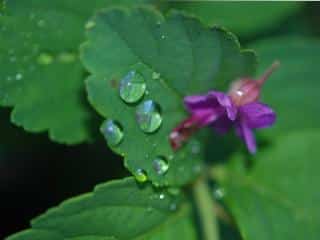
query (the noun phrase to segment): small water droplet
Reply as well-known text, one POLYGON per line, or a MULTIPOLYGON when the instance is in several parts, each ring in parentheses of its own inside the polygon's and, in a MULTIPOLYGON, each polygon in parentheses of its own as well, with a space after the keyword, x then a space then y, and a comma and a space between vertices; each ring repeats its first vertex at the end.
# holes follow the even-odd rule
POLYGON ((198 154, 200 153, 201 145, 200 147, 200 142, 198 141, 194 141, 196 140, 193 141, 189 144, 191 144, 191 153, 194 154, 198 154))
POLYGON ((176 196, 180 194, 181 193, 181 189, 179 188, 174 187, 170 187, 169 189, 168 187, 168 192, 172 195, 176 196))
POLYGON ((169 165, 166 159, 162 157, 156 157, 153 161, 153 167, 154 169, 158 175, 163 175, 168 171, 169 167, 169 165))
POLYGON ((135 178, 138 182, 143 182, 147 181, 148 178, 146 173, 142 168, 141 170, 140 168, 136 170, 134 174, 135 178))
POLYGON ((148 208, 147 206, 147 212, 151 212, 153 209, 153 208, 149 206, 148 208))
POLYGON ((21 73, 17 73, 15 77, 17 81, 18 80, 20 80, 24 77, 23 76, 21 73))
POLYGON ((152 100, 148 100, 143 102, 137 107, 136 114, 136 118, 139 125, 142 131, 149 133, 151 133, 155 131, 160 127, 162 122, 162 118, 160 113, 160 109, 158 105, 153 101, 152 100))
POLYGON ((221 199, 225 196, 226 192, 225 194, 225 189, 217 187, 217 189, 216 187, 213 191, 213 194, 214 198, 215 198, 219 200, 221 199))
POLYGON ((154 72, 152 74, 152 79, 154 79, 155 80, 160 78, 160 73, 154 72))
POLYGON ((160 201, 161 200, 165 199, 165 196, 162 192, 159 196, 160 201))
POLYGON ((63 63, 69 63, 74 62, 77 58, 76 54, 69 52, 63 52, 59 54, 57 58, 58 60, 59 61, 63 63))
POLYGON ((15 62, 16 61, 16 57, 14 56, 12 56, 9 58, 10 62, 15 62))
POLYGON ((53 56, 47 53, 41 53, 37 58, 37 60, 38 64, 43 65, 48 65, 52 63, 53 61, 53 56))
POLYGON ((172 211, 176 211, 177 209, 177 204, 175 203, 171 203, 169 206, 169 210, 172 211))
POLYGON ((119 90, 120 96, 124 101, 128 103, 132 103, 136 102, 140 99, 141 99, 145 92, 146 88, 146 84, 144 79, 142 75, 135 71, 130 71, 126 76, 122 78, 120 82, 120 86, 119 90))
POLYGON ((168 157, 169 160, 172 160, 174 157, 173 153, 172 155, 171 153, 168 157))
POLYGON ((112 120, 106 120, 102 125, 100 129, 101 133, 103 134, 109 145, 114 146, 118 145, 122 140, 124 135, 123 132, 122 128, 119 123, 116 122, 112 120))
POLYGON ((85 24, 85 28, 88 30, 94 27, 96 24, 95 22, 90 20, 91 21, 89 21, 85 24))
POLYGON ((39 20, 37 24, 39 28, 40 26, 41 28, 45 26, 46 24, 46 22, 42 19, 40 20, 39 20))
POLYGON ((161 35, 161 39, 165 39, 167 37, 165 35, 161 35))

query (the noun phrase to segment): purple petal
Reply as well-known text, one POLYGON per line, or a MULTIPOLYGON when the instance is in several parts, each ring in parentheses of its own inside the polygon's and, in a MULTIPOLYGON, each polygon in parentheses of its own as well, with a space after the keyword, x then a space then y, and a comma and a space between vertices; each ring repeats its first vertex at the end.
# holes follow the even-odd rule
POLYGON ((246 122, 247 126, 252 129, 255 128, 263 128, 271 126, 275 122, 276 118, 276 115, 274 111, 268 106, 264 104, 258 102, 255 102, 241 106, 239 110, 241 116, 241 120, 246 122))
POLYGON ((211 125, 219 134, 224 134, 232 127, 233 123, 227 116, 223 116, 219 118, 211 125))
POLYGON ((256 141, 254 135, 252 131, 246 123, 247 122, 243 121, 240 120, 237 125, 236 128, 236 130, 238 134, 244 141, 250 153, 254 154, 255 152, 256 154, 256 141))
POLYGON ((208 125, 216 120, 221 114, 221 112, 217 111, 215 111, 215 109, 206 109, 202 110, 198 110, 193 113, 193 116, 195 120, 198 127, 202 127, 208 125))
POLYGON ((219 104, 225 108, 229 119, 231 120, 235 120, 237 113, 237 109, 232 102, 231 98, 227 95, 223 93, 219 92, 212 91, 207 94, 210 96, 216 98, 219 104))

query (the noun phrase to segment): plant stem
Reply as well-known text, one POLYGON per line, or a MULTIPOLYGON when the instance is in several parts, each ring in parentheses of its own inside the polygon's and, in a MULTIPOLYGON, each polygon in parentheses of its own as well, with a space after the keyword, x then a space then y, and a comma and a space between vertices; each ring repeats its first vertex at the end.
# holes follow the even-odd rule
POLYGON ((213 203, 207 184, 205 183, 203 179, 199 179, 199 180, 193 187, 194 199, 195 197, 196 206, 198 209, 202 231, 203 239, 206 240, 219 240, 219 235, 217 222, 214 210, 213 203))

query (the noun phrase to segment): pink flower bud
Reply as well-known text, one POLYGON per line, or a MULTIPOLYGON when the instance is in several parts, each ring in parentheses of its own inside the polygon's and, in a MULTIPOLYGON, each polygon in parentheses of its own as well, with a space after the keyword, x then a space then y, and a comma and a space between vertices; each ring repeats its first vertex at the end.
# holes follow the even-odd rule
POLYGON ((228 94, 231 98, 233 102, 236 106, 240 106, 257 101, 258 99, 259 101, 260 94, 260 90, 262 86, 264 83, 272 73, 280 64, 277 60, 271 66, 258 80, 255 80, 248 78, 239 79, 233 83, 232 84, 228 94))

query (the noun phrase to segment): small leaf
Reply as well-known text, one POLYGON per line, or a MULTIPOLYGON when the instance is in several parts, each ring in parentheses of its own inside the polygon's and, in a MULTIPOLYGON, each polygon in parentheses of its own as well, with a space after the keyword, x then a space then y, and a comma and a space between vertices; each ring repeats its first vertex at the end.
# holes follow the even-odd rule
POLYGON ((76 5, 70 0, 32 0, 24 2, 14 0, 6 1, 3 13, 0 17, 0 66, 0 105, 13 107, 11 118, 14 123, 31 132, 38 132, 49 131, 50 139, 63 143, 72 144, 82 142, 89 139, 91 134, 89 127, 89 123, 92 114, 84 100, 84 86, 83 81, 85 72, 79 60, 78 47, 83 38, 84 26, 85 21, 95 8, 105 5, 103 0, 85 1, 79 1, 76 5))
POLYGON ((273 128, 263 131, 263 134, 271 137, 296 130, 320 128, 320 106, 316 100, 319 94, 320 84, 319 78, 320 72, 318 65, 320 61, 320 41, 315 39, 308 39, 293 37, 285 37, 283 38, 263 40, 252 45, 258 51, 261 61, 261 66, 258 72, 263 72, 266 67, 272 63, 275 59, 279 60, 281 64, 280 68, 275 71, 263 88, 263 101, 274 108, 277 114, 277 121, 273 128))
POLYGON ((226 170, 222 183, 226 193, 225 198, 227 204, 236 220, 244 239, 251 240, 257 239, 261 240, 306 239, 314 240, 319 239, 320 234, 319 229, 320 220, 319 213, 320 209, 317 203, 320 199, 320 195, 317 187, 320 180, 318 171, 319 167, 319 159, 320 151, 318 145, 320 138, 320 131, 306 132, 301 131, 284 137, 279 137, 274 143, 274 147, 266 150, 258 154, 252 170, 247 173, 243 168, 243 161, 246 157, 239 155, 234 157, 226 170))
POLYGON ((211 29, 203 27, 200 23, 193 19, 173 12, 165 19, 159 12, 141 7, 130 11, 118 9, 103 11, 90 21, 95 26, 87 30, 88 41, 82 46, 82 59, 86 67, 92 74, 87 80, 87 88, 90 102, 101 115, 119 123, 123 132, 123 138, 117 146, 111 146, 116 152, 124 156, 126 165, 133 174, 138 170, 143 169, 151 180, 158 185, 182 185, 194 178, 198 173, 202 150, 192 152, 192 142, 178 152, 173 152, 169 144, 168 137, 172 129, 186 117, 182 102, 185 95, 206 92, 211 89, 221 89, 226 87, 230 81, 237 77, 251 74, 255 67, 255 56, 252 52, 239 50, 239 45, 233 35, 220 29, 211 29), (170 166, 165 174, 158 174, 154 167, 153 160, 164 157, 170 166), (124 86, 136 86, 138 82, 145 85, 142 95, 135 87, 133 94, 131 88, 126 89, 125 95, 118 90, 124 86), (135 79, 131 85, 126 81, 133 76, 139 76, 139 80, 135 79))
POLYGON ((183 196, 173 196, 164 191, 156 190, 149 184, 139 185, 132 178, 128 178, 100 185, 96 187, 94 192, 90 193, 68 200, 32 221, 32 229, 21 232, 8 238, 8 240, 61 240, 65 239, 70 240, 124 240, 135 239, 152 240, 157 239, 166 240, 180 238, 188 240, 196 240, 196 235, 192 220, 189 206, 181 201, 183 196))
POLYGON ((260 33, 272 27, 276 27, 287 18, 297 12, 303 4, 295 2, 278 2, 274 3, 270 2, 256 2, 258 3, 250 2, 202 2, 180 1, 171 1, 171 7, 183 10, 200 18, 202 21, 210 26, 220 25, 226 27, 230 30, 242 36, 248 37, 253 34, 260 33))

